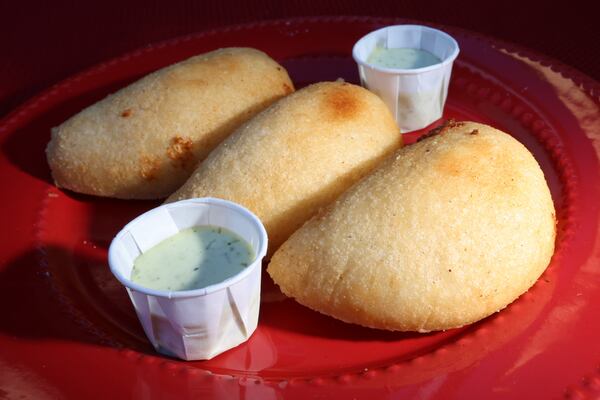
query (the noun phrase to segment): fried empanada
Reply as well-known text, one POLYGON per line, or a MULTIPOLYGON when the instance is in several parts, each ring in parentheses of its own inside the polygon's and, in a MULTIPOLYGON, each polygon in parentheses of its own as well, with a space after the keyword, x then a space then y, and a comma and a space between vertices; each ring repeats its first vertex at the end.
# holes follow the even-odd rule
POLYGON ((380 98, 362 87, 342 82, 323 82, 306 87, 280 100, 241 127, 210 154, 182 187, 167 200, 172 201, 195 197, 218 197, 242 204, 255 213, 263 222, 269 235, 269 255, 320 208, 332 201, 355 182, 374 168, 378 163, 401 145, 401 135, 390 112, 380 98))
POLYGON ((57 186, 81 193, 128 199, 165 198, 182 185, 195 168, 198 162, 240 125, 281 97, 294 90, 286 70, 262 52, 248 48, 225 48, 194 57, 154 72, 83 110, 52 130, 52 137, 46 151, 53 178, 57 186))
POLYGON ((556 231, 555 212, 550 192, 542 171, 532 154, 519 142, 507 134, 486 125, 468 122, 450 123, 435 131, 427 138, 400 150, 368 176, 344 193, 340 198, 294 233, 272 257, 267 271, 284 293, 310 308, 344 321, 381 329, 424 332, 458 327, 474 322, 502 309, 530 288, 548 265, 553 254, 556 231))

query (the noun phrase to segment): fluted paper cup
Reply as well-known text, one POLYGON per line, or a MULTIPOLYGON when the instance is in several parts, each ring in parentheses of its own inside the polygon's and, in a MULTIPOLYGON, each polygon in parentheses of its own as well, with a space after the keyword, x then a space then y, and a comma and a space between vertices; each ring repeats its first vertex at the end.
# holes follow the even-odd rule
POLYGON ((258 218, 244 207, 225 200, 210 198, 200 198, 181 201, 160 206, 143 214, 126 225, 116 236, 110 245, 108 257, 111 271, 126 288, 147 337, 158 352, 186 360, 203 360, 211 358, 246 341, 256 329, 259 315, 262 261, 267 249, 267 235, 264 227, 258 218), (180 291, 168 291, 148 289, 130 280, 135 259, 158 243, 182 230, 201 225, 209 225, 223 227, 239 235, 249 243, 256 257, 251 264, 239 273, 219 283, 199 289, 180 291))
POLYGON ((439 30, 419 25, 397 25, 385 27, 367 34, 356 43, 353 48, 353 58, 358 64, 360 79, 363 86, 379 95, 387 105, 394 116, 400 129, 404 133, 423 128, 442 117, 444 106, 446 101, 453 63, 459 52, 458 43, 449 35, 439 30), (428 51, 440 59, 440 63, 425 67, 410 69, 386 68, 371 64, 367 60, 375 47, 392 48, 410 48, 428 51))

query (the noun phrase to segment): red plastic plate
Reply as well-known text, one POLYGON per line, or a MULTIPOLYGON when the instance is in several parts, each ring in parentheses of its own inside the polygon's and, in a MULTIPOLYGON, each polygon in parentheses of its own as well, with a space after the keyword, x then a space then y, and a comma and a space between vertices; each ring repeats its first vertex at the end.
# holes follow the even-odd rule
MULTIPOLYGON (((0 261, 0 397, 59 398, 274 398, 394 398, 403 397, 447 399, 552 398, 597 398, 600 394, 600 264, 599 221, 600 85, 566 66, 516 47, 461 30, 445 28, 459 43, 462 51, 455 65, 444 118, 478 120, 509 132, 529 148, 544 169, 560 220, 556 251, 550 266, 533 288, 505 310, 469 327, 430 334, 384 332, 346 324, 313 312, 282 296, 265 274, 259 328, 248 342, 207 362, 184 362, 157 355, 146 340, 125 291, 109 272, 106 258, 109 241, 127 221, 159 203, 111 200, 60 191, 52 185, 44 151, 51 129, 75 112, 150 71, 201 52, 225 46, 250 46, 262 49, 285 65, 298 88, 312 82, 341 78, 357 83, 357 70, 350 56, 351 46, 362 35, 381 26, 406 21, 359 18, 315 18, 261 23, 216 30, 153 45, 96 67, 55 86, 13 112, 0 124, 0 175, 4 193, 0 198, 3 226, 0 261)), ((423 132, 407 134, 409 143, 423 132)))

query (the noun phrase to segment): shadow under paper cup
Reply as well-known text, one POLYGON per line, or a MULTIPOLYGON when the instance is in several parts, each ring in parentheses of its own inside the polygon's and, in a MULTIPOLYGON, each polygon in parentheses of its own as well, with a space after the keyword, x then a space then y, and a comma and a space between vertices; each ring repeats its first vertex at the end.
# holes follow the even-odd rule
POLYGON ((246 341, 257 328, 260 300, 261 276, 261 263, 267 249, 267 235, 264 227, 258 218, 244 207, 225 200, 210 198, 200 198, 181 201, 160 206, 141 215, 126 225, 116 236, 110 245, 108 257, 111 270, 117 279, 126 287, 140 321, 147 336, 157 351, 186 360, 198 360, 209 359, 246 341), (162 241, 185 229, 204 225, 223 227, 241 236, 253 249, 255 257, 251 264, 239 273, 219 283, 195 290, 175 291, 157 290, 146 288, 130 280, 134 262, 137 257, 162 241))
POLYGON ((353 57, 358 65, 361 84, 381 97, 393 114, 402 133, 422 129, 442 116, 447 96, 453 63, 459 52, 458 43, 449 35, 439 30, 419 25, 398 25, 381 28, 366 35, 353 46, 353 57), (425 67, 410 69, 386 68, 369 63, 368 58, 376 47, 387 48, 410 48, 428 51, 440 59, 439 63, 425 67))

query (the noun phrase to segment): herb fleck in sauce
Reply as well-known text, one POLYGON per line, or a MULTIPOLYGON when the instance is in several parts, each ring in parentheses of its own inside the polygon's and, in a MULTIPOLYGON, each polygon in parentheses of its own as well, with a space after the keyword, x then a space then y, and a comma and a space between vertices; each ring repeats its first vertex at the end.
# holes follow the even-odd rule
POLYGON ((221 282, 239 273, 254 260, 255 255, 250 245, 243 239, 236 234, 224 228, 211 226, 197 226, 182 231, 158 244, 136 258, 131 276, 132 281, 148 288, 160 290, 172 290, 176 291, 197 289, 221 282))
POLYGON ((367 60, 368 63, 387 68, 410 69, 421 68, 440 63, 442 61, 433 54, 425 50, 409 48, 385 48, 377 46, 373 50, 367 60))

